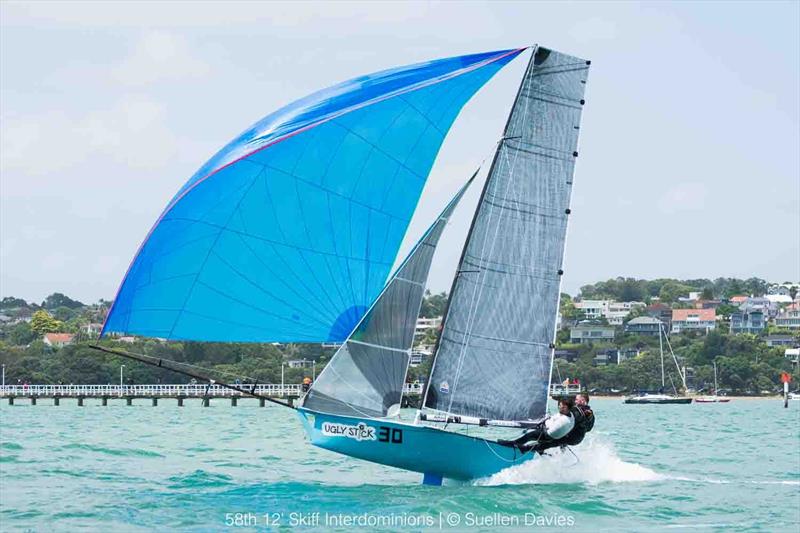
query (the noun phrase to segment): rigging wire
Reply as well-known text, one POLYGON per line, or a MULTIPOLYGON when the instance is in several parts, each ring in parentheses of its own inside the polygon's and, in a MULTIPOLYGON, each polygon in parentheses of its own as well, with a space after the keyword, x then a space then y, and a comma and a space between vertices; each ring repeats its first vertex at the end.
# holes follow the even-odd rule
POLYGON ((138 354, 121 350, 108 348, 94 344, 89 344, 90 348, 106 353, 123 357, 190 377, 207 382, 209 386, 215 384, 228 389, 234 390, 253 397, 293 409, 296 409, 293 405, 255 392, 257 383, 254 379, 249 391, 245 386, 233 385, 210 378, 201 374, 177 368, 174 365, 194 366, 167 359, 164 359, 142 354, 138 354))

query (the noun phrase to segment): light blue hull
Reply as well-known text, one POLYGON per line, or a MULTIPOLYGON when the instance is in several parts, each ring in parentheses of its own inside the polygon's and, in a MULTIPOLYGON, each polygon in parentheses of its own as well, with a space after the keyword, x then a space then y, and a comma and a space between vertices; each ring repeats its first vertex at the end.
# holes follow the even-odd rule
POLYGON ((471 480, 489 476, 511 466, 517 465, 535 458, 533 453, 522 454, 517 450, 482 438, 468 436, 429 427, 385 420, 365 419, 319 413, 300 408, 297 411, 312 444, 331 451, 377 463, 426 474, 426 480, 436 482, 437 478, 447 478, 459 480, 471 480))

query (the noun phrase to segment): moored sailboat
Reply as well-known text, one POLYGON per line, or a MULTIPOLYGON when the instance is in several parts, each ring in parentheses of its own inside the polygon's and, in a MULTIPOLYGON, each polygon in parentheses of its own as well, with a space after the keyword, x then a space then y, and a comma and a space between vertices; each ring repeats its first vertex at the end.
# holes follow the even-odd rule
POLYGON ((694 399, 695 403, 726 403, 730 402, 730 398, 727 398, 722 396, 718 396, 717 369, 716 365, 716 361, 713 362, 714 376, 714 394, 709 396, 701 396, 694 399))
POLYGON ((661 390, 657 393, 646 393, 628 396, 623 399, 623 403, 628 404, 688 404, 692 403, 692 398, 687 396, 678 395, 676 390, 675 395, 671 395, 663 393, 666 385, 665 378, 664 353, 663 346, 664 338, 667 343, 678 373, 681 378, 684 390, 687 390, 685 378, 672 349, 662 323, 660 324, 659 331, 659 340, 661 371, 661 390))

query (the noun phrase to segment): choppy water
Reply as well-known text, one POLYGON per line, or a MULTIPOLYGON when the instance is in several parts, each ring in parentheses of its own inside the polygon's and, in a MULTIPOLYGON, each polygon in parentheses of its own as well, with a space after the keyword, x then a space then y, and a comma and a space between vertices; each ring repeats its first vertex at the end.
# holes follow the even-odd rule
POLYGON ((625 406, 618 400, 594 400, 597 428, 575 452, 537 460, 473 484, 421 487, 420 476, 336 455, 309 446, 293 413, 280 407, 258 408, 256 402, 242 401, 236 408, 221 400, 207 409, 189 400, 182 409, 169 400, 157 406, 116 404, 77 406, 67 399, 58 408, 46 402, 0 407, 0 528, 4 531, 139 530, 251 530, 257 528, 226 526, 226 513, 238 513, 239 523, 288 527, 304 518, 310 529, 336 519, 356 521, 337 529, 371 531, 377 525, 389 530, 444 529, 454 531, 488 531, 545 530, 560 522, 563 529, 638 531, 654 529, 745 530, 800 530, 800 402, 785 410, 778 400, 735 401, 731 404, 674 406, 625 406))

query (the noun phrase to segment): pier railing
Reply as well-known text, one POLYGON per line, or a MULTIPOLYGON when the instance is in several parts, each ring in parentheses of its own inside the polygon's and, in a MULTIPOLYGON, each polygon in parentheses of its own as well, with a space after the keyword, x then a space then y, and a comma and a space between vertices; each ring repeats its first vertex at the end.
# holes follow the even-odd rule
POLYGON ((571 384, 565 385, 560 383, 558 384, 552 384, 550 388, 550 396, 558 398, 568 396, 574 396, 580 393, 584 390, 582 385, 569 383, 571 384))
MULTIPOLYGON (((0 386, 0 397, 82 397, 86 398, 119 397, 174 398, 180 397, 193 398, 212 397, 216 398, 239 397, 248 397, 247 394, 218 385, 192 384, 94 385, 35 385, 10 385, 0 386)), ((272 397, 298 397, 302 395, 302 384, 258 384, 254 391, 257 395, 272 397)), ((407 383, 404 388, 404 395, 419 395, 422 391, 422 383, 407 383)), ((251 386, 244 384, 240 387, 250 390, 251 386)))

